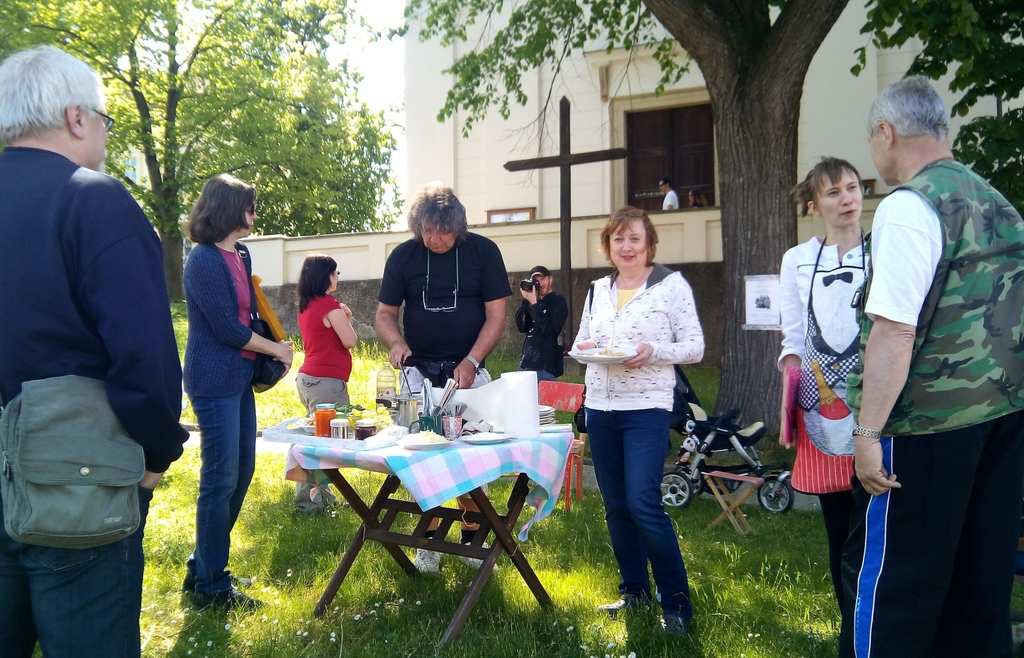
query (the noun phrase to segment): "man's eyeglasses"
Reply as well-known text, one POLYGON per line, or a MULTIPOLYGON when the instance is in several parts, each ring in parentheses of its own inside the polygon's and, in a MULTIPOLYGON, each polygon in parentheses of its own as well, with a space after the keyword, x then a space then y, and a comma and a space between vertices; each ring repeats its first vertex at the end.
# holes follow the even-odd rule
POLYGON ((459 286, 459 258, 458 247, 455 251, 456 267, 456 276, 455 287, 453 290, 453 302, 451 306, 432 307, 427 305, 430 275, 430 256, 431 252, 427 250, 427 268, 426 279, 422 295, 422 302, 424 310, 431 312, 454 312, 457 307, 457 298, 459 286))
POLYGON ((105 129, 108 133, 111 132, 115 122, 114 118, 94 108, 92 111, 103 119, 105 129))

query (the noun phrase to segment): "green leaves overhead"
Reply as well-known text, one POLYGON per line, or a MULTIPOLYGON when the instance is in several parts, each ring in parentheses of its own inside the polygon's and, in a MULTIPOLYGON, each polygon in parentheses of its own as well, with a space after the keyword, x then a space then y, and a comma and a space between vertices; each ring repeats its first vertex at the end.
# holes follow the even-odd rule
POLYGON ((558 68, 569 53, 596 49, 600 42, 608 52, 616 48, 649 48, 663 69, 659 89, 679 79, 687 69, 688 60, 679 54, 675 40, 667 35, 640 0, 591 0, 587 2, 572 0, 528 0, 510 4, 502 0, 409 0, 406 10, 407 22, 417 25, 422 40, 436 39, 445 46, 465 43, 466 47, 447 73, 452 75, 452 86, 438 115, 439 122, 462 112, 463 130, 466 135, 493 105, 504 119, 510 116, 511 103, 525 104, 528 95, 523 88, 522 74, 546 62, 551 62, 558 68), (471 39, 467 29, 475 26, 482 30, 480 39, 471 39))
MULTIPOLYGON (((949 89, 963 94, 950 110, 953 115, 963 116, 983 98, 997 98, 997 115, 1001 113, 1003 103, 1018 100, 1024 91, 1024 4, 1017 0, 869 0, 867 23, 862 29, 879 48, 898 48, 914 38, 922 47, 909 72, 937 79, 950 73, 949 89)), ((1017 108, 995 117, 976 118, 961 128, 954 146, 957 157, 991 180, 1017 207, 1024 207, 1024 120, 1021 109, 1017 108)), ((865 60, 865 48, 858 49, 859 61, 853 72, 862 70, 865 60)))
POLYGON ((377 229, 388 226, 397 211, 397 195, 389 171, 394 140, 382 114, 370 111, 356 96, 357 75, 344 64, 332 66, 325 57, 329 48, 344 41, 351 16, 345 0, 5 0, 0 6, 0 56, 17 48, 52 42, 88 62, 105 80, 109 113, 118 120, 108 146, 108 169, 133 189, 164 239, 180 240, 181 223, 207 177, 226 171, 257 184, 260 201, 259 230, 295 234, 377 229))

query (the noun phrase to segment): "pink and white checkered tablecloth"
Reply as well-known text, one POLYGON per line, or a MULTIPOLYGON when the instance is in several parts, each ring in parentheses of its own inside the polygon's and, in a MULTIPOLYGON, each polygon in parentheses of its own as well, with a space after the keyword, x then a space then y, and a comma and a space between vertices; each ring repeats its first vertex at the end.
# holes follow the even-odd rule
POLYGON ((520 540, 526 540, 528 531, 533 524, 547 517, 554 510, 563 481, 567 457, 574 437, 570 431, 544 434, 533 439, 517 439, 502 443, 486 445, 474 445, 458 442, 448 448, 411 451, 397 445, 373 450, 356 451, 335 447, 292 445, 287 457, 287 479, 305 481, 307 471, 340 468, 354 468, 396 475, 423 510, 431 509, 507 474, 526 473, 534 485, 526 499, 537 511, 519 533, 520 540))

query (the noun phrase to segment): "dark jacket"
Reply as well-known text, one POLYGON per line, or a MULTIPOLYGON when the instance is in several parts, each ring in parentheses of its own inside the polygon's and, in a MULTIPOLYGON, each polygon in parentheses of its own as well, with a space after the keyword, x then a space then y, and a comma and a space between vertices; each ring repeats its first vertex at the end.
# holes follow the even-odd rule
POLYGON ((557 293, 552 292, 538 300, 537 304, 531 305, 524 299, 516 313, 515 319, 518 330, 526 335, 524 341, 520 368, 528 370, 545 370, 557 377, 563 373, 563 349, 558 340, 568 315, 568 307, 565 298, 557 293))
MULTIPOLYGON (((238 395, 251 383, 252 370, 240 351, 253 337, 249 324, 242 324, 238 318, 238 303, 231 275, 217 246, 200 244, 193 248, 184 269, 184 284, 187 301, 189 331, 184 364, 184 386, 189 395, 201 397, 226 397, 238 395)), ((251 262, 249 251, 241 242, 236 245, 250 276, 250 295, 255 305, 251 282, 251 262)))
POLYGON ((79 166, 56 152, 29 148, 9 148, 0 153, 0 305, 5 319, 0 324, 0 398, 7 402, 20 393, 22 382, 73 374, 104 381, 110 405, 127 433, 142 446, 148 470, 162 473, 181 453, 187 434, 178 423, 181 410, 181 368, 171 320, 160 241, 139 206, 120 183, 108 176, 79 166))

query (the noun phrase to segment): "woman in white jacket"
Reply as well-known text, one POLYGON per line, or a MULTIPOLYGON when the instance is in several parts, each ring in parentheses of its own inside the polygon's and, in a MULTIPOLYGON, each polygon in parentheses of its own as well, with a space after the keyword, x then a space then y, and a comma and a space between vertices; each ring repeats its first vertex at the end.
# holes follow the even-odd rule
POLYGON ((586 375, 586 421, 596 475, 606 510, 606 519, 621 578, 620 600, 600 607, 613 616, 621 610, 647 606, 651 600, 648 569, 650 563, 663 611, 663 628, 670 634, 685 635, 692 615, 687 576, 674 528, 661 503, 660 482, 666 457, 675 378, 673 364, 696 363, 703 357, 704 343, 691 289, 681 275, 654 263, 657 234, 645 211, 627 207, 613 213, 601 236, 601 245, 616 271, 592 284, 574 346, 577 351, 596 350, 633 356, 621 364, 588 364, 586 375))
POLYGON ((780 269, 781 315, 783 338, 778 364, 783 373, 783 402, 780 444, 797 448, 792 480, 795 490, 819 496, 829 547, 830 569, 837 600, 842 605, 841 553, 849 532, 852 496, 854 418, 846 404, 846 376, 859 362, 859 332, 855 298, 860 295, 870 262, 864 246, 860 222, 862 207, 862 182, 855 167, 845 160, 829 157, 821 160, 792 193, 802 212, 820 217, 825 226, 824 238, 815 237, 786 251, 780 269))

